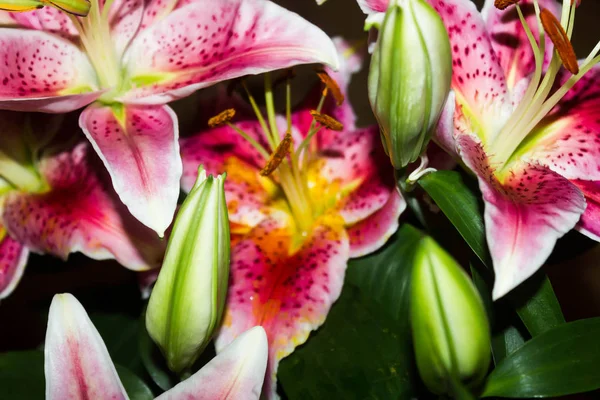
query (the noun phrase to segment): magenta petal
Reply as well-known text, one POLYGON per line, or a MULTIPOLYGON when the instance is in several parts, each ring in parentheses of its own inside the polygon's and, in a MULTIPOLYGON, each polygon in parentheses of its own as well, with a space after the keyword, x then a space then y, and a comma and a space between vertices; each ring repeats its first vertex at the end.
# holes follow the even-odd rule
POLYGON ((98 97, 101 93, 96 91, 96 80, 95 73, 85 54, 76 46, 63 39, 42 31, 0 28, 0 58, 4 64, 0 72, 0 109, 4 109, 20 111, 69 112, 88 104, 98 97))
POLYGON ((73 39, 78 36, 78 32, 73 23, 67 14, 54 7, 49 6, 40 9, 28 12, 21 12, 7 13, 12 23, 4 23, 7 25, 14 25, 31 29, 40 30, 58 35, 66 38, 73 39))
POLYGON ((479 184, 485 203, 485 211, 484 215, 487 239, 493 261, 496 278, 493 291, 493 298, 498 299, 523 282, 540 268, 552 251, 557 240, 576 225, 586 206, 584 197, 579 189, 566 179, 545 167, 531 164, 522 163, 515 166, 508 172, 502 182, 497 180, 481 145, 476 139, 468 135, 462 135, 457 139, 464 162, 479 176, 479 184))
POLYGON ((82 112, 78 122, 104 163, 111 176, 113 185, 120 198, 134 216, 144 224, 154 230, 162 237, 172 220, 177 204, 182 167, 179 151, 177 117, 168 106, 119 106, 115 108, 98 104, 93 104, 82 112))
MULTIPOLYGON (((208 174, 218 175, 226 171, 225 189, 230 221, 247 226, 254 226, 264 218, 262 207, 269 201, 269 194, 263 187, 260 180, 259 172, 265 162, 260 155, 251 145, 232 129, 226 126, 221 128, 207 129, 190 138, 180 139, 183 166, 182 187, 184 191, 189 191, 195 183, 199 165, 203 165, 208 174)), ((254 121, 243 121, 235 124, 266 147, 259 123, 254 121)))
POLYGON ((16 287, 24 272, 29 252, 27 248, 20 243, 16 241, 9 236, 0 224, 0 300, 9 296, 16 287))
POLYGON ((445 25, 449 35, 452 50, 453 64, 452 88, 456 93, 462 105, 467 107, 481 126, 483 132, 478 132, 478 136, 487 135, 493 137, 503 126, 512 111, 511 101, 507 88, 504 72, 494 51, 485 23, 473 2, 469 0, 427 0, 440 15, 445 25))
POLYGON ((81 399, 112 399, 116 400, 128 398, 104 343, 81 304, 70 294, 56 294, 50 306, 44 351, 45 360, 46 400, 81 399))
MULTIPOLYGON (((556 172, 569 179, 600 180, 600 120, 598 112, 600 108, 600 65, 597 65, 576 84, 536 129, 540 132, 539 138, 534 138, 528 157, 546 165, 556 172)), ((536 132, 530 134, 535 137, 536 132)), ((569 77, 564 76, 563 81, 569 77)))
POLYGON ((277 366, 280 360, 291 353, 295 347, 305 342, 311 332, 322 324, 333 302, 339 298, 349 255, 348 237, 342 227, 326 221, 316 225, 311 235, 295 253, 289 254, 291 239, 287 221, 280 221, 273 218, 263 222, 232 248, 231 279, 224 322, 215 343, 218 351, 247 329, 260 324, 267 333, 269 344, 269 360, 263 393, 266 399, 276 399, 275 391, 277 366))
POLYGON ((71 151, 65 151, 54 156, 43 159, 40 168, 50 188, 46 193, 30 194, 11 193, 6 196, 1 216, 8 231, 15 239, 27 246, 30 250, 41 253, 50 253, 65 259, 70 252, 80 251, 93 258, 100 259, 115 258, 126 267, 136 270, 145 270, 160 265, 165 244, 158 240, 155 234, 132 217, 123 206, 110 186, 108 177, 88 144, 84 143, 77 146, 71 151))
POLYGON ((389 4, 390 0, 357 0, 358 4, 365 14, 369 14, 377 12, 385 12, 389 4))
MULTIPOLYGON (((508 87, 511 91, 521 79, 529 77, 535 70, 535 61, 533 51, 515 7, 510 7, 504 10, 497 9, 494 5, 494 0, 487 0, 482 11, 492 42, 492 46, 506 77, 508 87)), ((537 40, 539 36, 538 22, 532 0, 523 0, 518 3, 534 36, 537 40)), ((549 10, 560 19, 560 12, 561 8, 555 0, 537 0, 541 8, 549 10)), ((554 46, 546 34, 545 65, 549 64, 554 46)))
POLYGON ((577 229, 582 233, 594 240, 600 241, 600 181, 595 181, 573 180, 572 183, 576 185, 583 193, 586 199, 587 206, 578 224, 577 229))
POLYGON ((266 370, 268 354, 268 346, 266 334, 262 327, 257 326, 246 331, 240 335, 231 343, 224 348, 207 364, 192 376, 156 398, 156 400, 178 400, 182 399, 195 400, 226 400, 230 399, 259 400, 266 370))
POLYGON ((385 244, 391 235, 395 233, 399 225, 398 219, 402 213, 406 208, 406 202, 395 189, 390 195, 388 200, 384 206, 374 214, 359 222, 347 228, 350 244, 350 258, 360 257, 375 251, 385 244))
POLYGON ((126 102, 150 103, 155 104, 168 102, 188 95, 196 90, 224 80, 251 74, 256 74, 306 63, 323 63, 337 66, 337 57, 334 45, 324 32, 296 14, 288 11, 272 2, 264 0, 197 0, 192 3, 177 9, 142 32, 135 38, 125 56, 128 74, 134 82, 139 80, 140 84, 124 96, 126 102), (150 78, 155 83, 143 85, 150 78))

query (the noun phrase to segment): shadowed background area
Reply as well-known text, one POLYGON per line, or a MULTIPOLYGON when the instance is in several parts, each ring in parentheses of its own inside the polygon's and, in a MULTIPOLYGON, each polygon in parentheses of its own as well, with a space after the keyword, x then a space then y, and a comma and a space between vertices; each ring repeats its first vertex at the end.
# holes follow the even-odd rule
MULTIPOLYGON (((121 267, 114 262, 97 262, 78 255, 72 255, 66 264, 52 257, 32 256, 23 280, 14 293, 0 305, 0 351, 32 348, 39 345, 43 340, 45 332, 45 317, 53 294, 67 291, 75 294, 85 306, 97 311, 114 311, 121 310, 137 317, 141 304, 135 274, 121 267)), ((551 278, 568 320, 600 315, 600 268, 600 246, 576 232, 572 232, 560 241, 546 268, 551 278)), ((324 6, 318 7, 313 0, 280 0, 276 2, 302 15, 323 29, 331 36, 342 36, 351 40, 366 39, 366 34, 362 29, 364 16, 354 0, 329 0, 324 6)), ((596 25, 600 14, 600 1, 585 0, 578 10, 574 35, 575 49, 580 58, 586 56, 600 38, 600 31, 596 25)), ((366 74, 366 68, 352 80, 350 99, 359 116, 359 125, 374 123, 366 94, 366 74)), ((182 117, 184 127, 189 118, 182 117)), ((188 121, 187 129, 194 129, 188 121)), ((186 110, 185 104, 178 109, 186 110)))

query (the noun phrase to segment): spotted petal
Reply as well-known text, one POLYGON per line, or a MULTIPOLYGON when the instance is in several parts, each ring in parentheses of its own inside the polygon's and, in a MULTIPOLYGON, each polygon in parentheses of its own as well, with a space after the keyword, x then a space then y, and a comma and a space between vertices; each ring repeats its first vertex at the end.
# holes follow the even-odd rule
POLYGON ((143 270, 158 266, 161 260, 164 246, 152 232, 132 217, 122 205, 113 191, 100 163, 88 144, 77 145, 72 151, 65 151, 42 161, 40 168, 50 188, 47 192, 38 194, 10 193, 6 196, 1 216, 6 228, 13 238, 35 252, 53 254, 65 259, 70 252, 80 251, 95 259, 115 258, 126 267, 136 270, 143 270))
POLYGON ((156 398, 156 400, 177 400, 181 399, 200 400, 219 400, 236 399, 255 400, 259 399, 267 365, 268 351, 267 337, 263 328, 257 326, 248 330, 240 335, 199 371, 192 376, 156 398))
POLYGON ((144 0, 112 0, 109 16, 109 21, 111 32, 111 37, 116 49, 117 56, 120 57, 137 32, 141 22, 144 10, 144 0))
POLYGON ((48 6, 40 9, 28 12, 12 13, 6 13, 8 18, 2 25, 16 26, 43 31, 61 36, 65 38, 73 39, 78 36, 78 32, 68 14, 54 7, 48 6))
POLYGON ((179 152, 177 117, 168 106, 120 106, 113 107, 97 104, 93 104, 83 111, 79 120, 79 124, 101 158, 110 174, 114 188, 133 216, 162 236, 172 220, 177 204, 182 167, 179 152))
POLYGON ((581 190, 585 197, 587 206, 579 222, 577 229, 582 233, 594 240, 600 241, 600 181, 571 180, 576 186, 581 190))
POLYGON ((585 200, 580 190, 566 179, 545 167, 532 164, 521 163, 514 166, 500 182, 494 174, 486 154, 477 139, 469 135, 462 135, 457 140, 465 164, 478 175, 480 188, 485 202, 484 218, 488 243, 493 261, 496 278, 493 291, 493 298, 498 299, 520 284, 540 268, 552 251, 557 240, 574 227, 585 209, 585 200))
POLYGON ((85 54, 75 45, 58 37, 41 31, 0 28, 0 58, 4 66, 0 70, 0 109, 23 111, 37 111, 55 113, 62 113, 72 111, 90 103, 102 94, 97 89, 95 73, 85 54))
POLYGON ((322 156, 317 162, 320 167, 315 175, 325 181, 313 186, 313 197, 325 199, 327 193, 337 198, 345 191, 351 193, 343 199, 340 209, 341 214, 347 224, 352 224, 365 218, 383 207, 388 201, 391 194, 396 192, 392 170, 382 148, 377 127, 372 127, 349 133, 347 132, 335 142, 320 150, 322 156))
POLYGON ((275 391, 277 366, 280 360, 291 353, 295 347, 305 342, 310 332, 322 324, 332 304, 340 295, 349 253, 348 238, 339 221, 321 220, 301 248, 291 254, 289 250, 291 243, 288 221, 274 217, 262 223, 232 249, 232 274, 224 323, 216 341, 217 350, 221 349, 249 327, 260 325, 264 327, 269 341, 269 360, 263 394, 268 399, 277 398, 275 391))
POLYGON ((165 103, 188 95, 196 90, 224 80, 250 74, 255 74, 305 63, 323 63, 337 66, 337 58, 334 45, 324 32, 300 17, 267 0, 196 0, 190 4, 177 9, 139 34, 134 40, 125 56, 128 77, 136 86, 124 97, 124 101, 151 104, 165 103))
POLYGON ((456 95, 456 101, 462 108, 462 112, 478 123, 465 128, 467 131, 475 133, 483 140, 487 142, 495 136, 504 125, 512 111, 512 107, 503 70, 494 51, 486 25, 474 3, 469 0, 428 0, 441 17, 448 32, 452 49, 453 67, 452 88, 456 95))
MULTIPOLYGON (((500 10, 494 6, 494 0, 486 0, 482 12, 492 43, 493 49, 504 72, 509 90, 513 89, 521 80, 530 76, 535 71, 535 63, 534 54, 522 24, 519 18, 516 7, 510 7, 504 10, 500 10)), ((521 0, 519 4, 533 36, 539 41, 539 25, 532 0, 521 0)), ((560 7, 556 0, 538 0, 539 6, 551 12, 560 18, 560 7)), ((554 47, 550 39, 546 36, 545 58, 543 63, 548 64, 551 58, 554 47)))
POLYGON ((128 398, 104 343, 97 330, 92 323, 82 305, 70 294, 58 294, 54 296, 50 307, 44 352, 45 359, 46 399, 50 400, 75 399, 124 399, 128 398))
POLYGON ((389 197, 388 201, 378 210, 375 213, 347 228, 347 232, 350 240, 350 258, 360 257, 371 253, 377 250, 386 243, 390 236, 395 233, 399 225, 399 217, 406 208, 406 202, 398 192, 394 191, 389 197))
MULTIPOLYGON (((199 165, 203 165, 208 174, 217 175, 227 171, 227 178, 225 182, 225 191, 230 221, 236 224, 231 230, 235 233, 238 224, 244 227, 252 227, 259 223, 264 217, 263 209, 269 200, 269 194, 264 185, 268 180, 260 177, 259 172, 265 162, 261 155, 237 133, 229 127, 225 126, 220 128, 208 129, 189 138, 181 139, 181 153, 183 164, 182 189, 187 192, 192 188, 196 179, 199 165)), ((254 139, 267 146, 264 142, 259 124, 254 121, 242 121, 235 124, 254 139)))
POLYGON ((10 295, 17 285, 24 272, 29 252, 27 248, 20 243, 11 238, 0 223, 0 300, 10 295))
MULTIPOLYGON (((596 66, 573 87, 555 108, 539 125, 530 135, 530 139, 521 151, 526 158, 537 160, 568 179, 600 180, 600 66, 596 66)), ((563 81, 568 78, 563 76, 563 81)))

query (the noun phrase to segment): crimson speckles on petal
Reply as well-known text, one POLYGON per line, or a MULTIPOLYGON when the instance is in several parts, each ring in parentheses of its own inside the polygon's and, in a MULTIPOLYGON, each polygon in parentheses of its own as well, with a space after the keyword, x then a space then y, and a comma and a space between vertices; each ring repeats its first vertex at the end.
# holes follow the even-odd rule
POLYGON ((0 299, 7 297, 14 290, 24 271, 29 252, 25 246, 11 238, 6 232, 4 228, 0 224, 0 299))
POLYGON ((331 224, 326 221, 315 230, 299 250, 292 255, 288 254, 291 237, 286 222, 268 218, 235 246, 232 255, 232 281, 230 286, 227 313, 222 331, 217 340, 218 349, 229 343, 238 332, 245 330, 248 326, 261 325, 265 328, 269 341, 269 361, 263 393, 273 398, 275 386, 275 375, 279 361, 292 352, 296 345, 305 341, 311 331, 321 325, 331 305, 340 293, 349 252, 348 238, 342 227, 333 220, 331 224))
POLYGON ((4 200, 4 205, 1 216, 8 232, 17 241, 33 251, 41 253, 50 253, 65 259, 70 252, 80 251, 93 258, 101 259, 115 258, 126 267, 136 270, 143 270, 155 267, 160 263, 164 246, 149 229, 142 226, 125 210, 110 187, 108 177, 98 171, 100 164, 87 144, 80 144, 71 151, 65 151, 54 156, 43 159, 40 167, 50 189, 46 192, 37 194, 16 192, 9 193, 4 200))
MULTIPOLYGON (((14 95, 16 99, 55 96, 77 85, 82 85, 82 91, 92 91, 94 82, 89 79, 92 74, 91 65, 75 46, 59 38, 47 35, 37 31, 21 31, 12 29, 0 28, 0 93, 0 100, 14 95)), ((3 105, 7 103, 6 99, 0 101, 3 105)))

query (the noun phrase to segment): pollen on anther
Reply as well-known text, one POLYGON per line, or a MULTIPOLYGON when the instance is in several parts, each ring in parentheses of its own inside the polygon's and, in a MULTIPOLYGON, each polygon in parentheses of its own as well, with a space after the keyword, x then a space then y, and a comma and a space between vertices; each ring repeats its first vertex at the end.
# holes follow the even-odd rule
POLYGON ((520 1, 518 0, 495 0, 494 2, 494 6, 498 9, 503 10, 510 6, 518 3, 520 1))
POLYGON ((235 115, 235 109, 231 108, 232 109, 228 109, 209 119, 208 124, 209 128, 214 128, 225 124, 231 121, 235 115))
POLYGON ((332 117, 328 115, 319 112, 315 110, 311 110, 310 113, 315 120, 324 126, 332 130, 339 131, 343 131, 343 124, 332 117))
POLYGON ((570 72, 575 75, 579 73, 579 68, 576 55, 568 36, 564 29, 556 17, 551 12, 546 9, 541 9, 540 18, 545 32, 547 33, 553 43, 558 54, 565 68, 570 72))
POLYGON ((270 157, 265 166, 260 172, 260 176, 268 176, 272 174, 282 162, 285 157, 290 153, 292 144, 292 137, 290 132, 287 132, 275 151, 270 157))
POLYGON ((344 103, 345 97, 336 81, 324 70, 319 70, 321 71, 317 71, 317 75, 321 81, 326 85, 326 89, 330 90, 336 101, 336 104, 339 106, 344 103))

